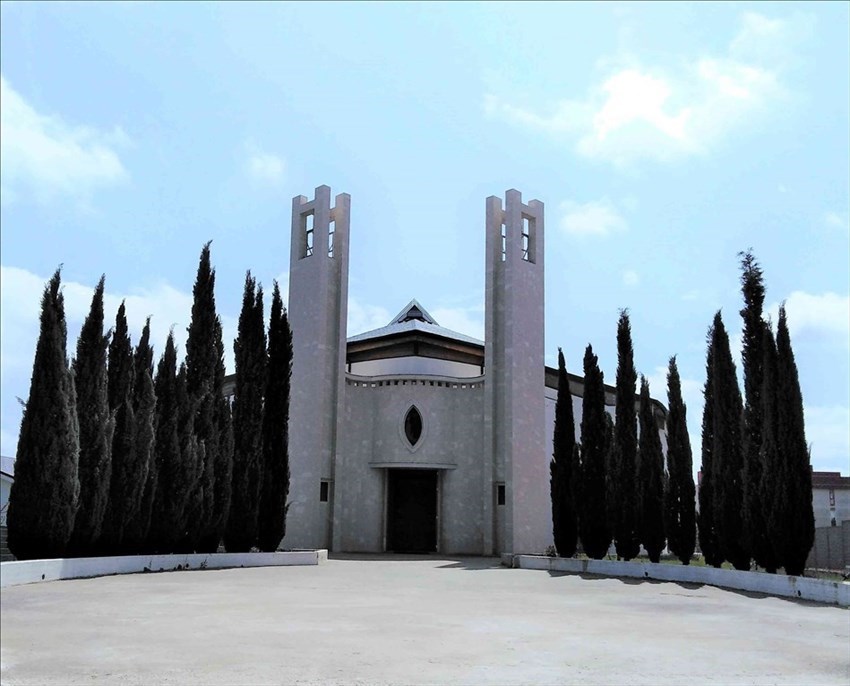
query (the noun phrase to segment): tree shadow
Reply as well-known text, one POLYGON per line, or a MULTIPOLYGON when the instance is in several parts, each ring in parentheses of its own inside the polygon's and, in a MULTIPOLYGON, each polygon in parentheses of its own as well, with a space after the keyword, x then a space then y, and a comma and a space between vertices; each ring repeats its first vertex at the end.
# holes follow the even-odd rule
POLYGON ((696 582, 688 582, 647 578, 606 576, 583 573, 576 573, 556 571, 548 571, 549 577, 576 576, 586 581, 599 581, 614 580, 628 586, 672 584, 684 590, 692 591, 710 588, 756 600, 775 599, 809 607, 838 607, 838 606, 822 602, 787 596, 773 595, 773 594, 736 589, 696 582))
POLYGON ((508 569, 501 565, 501 560, 497 557, 463 556, 455 555, 445 555, 438 553, 415 554, 405 553, 329 553, 329 560, 359 561, 368 562, 433 562, 446 563, 436 566, 440 569, 461 569, 471 571, 491 569, 508 569))

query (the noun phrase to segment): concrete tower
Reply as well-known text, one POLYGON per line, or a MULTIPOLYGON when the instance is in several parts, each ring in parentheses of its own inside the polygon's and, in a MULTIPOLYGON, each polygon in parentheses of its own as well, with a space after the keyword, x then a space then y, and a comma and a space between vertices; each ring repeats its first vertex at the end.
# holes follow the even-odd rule
POLYGON ((315 189, 315 197, 311 202, 304 196, 293 197, 291 239, 289 295, 289 318, 293 335, 292 393, 289 426, 289 453, 291 477, 286 535, 282 545, 288 548, 330 548, 332 539, 333 505, 333 484, 345 379, 346 332, 348 289, 350 198, 348 194, 337 194, 334 208, 330 207, 331 189, 324 185, 315 189))
POLYGON ((486 199, 486 245, 484 449, 485 466, 483 547, 485 553, 541 553, 551 542, 549 475, 550 446, 546 442, 544 342, 544 205, 535 199, 524 205, 520 191, 507 190, 504 210, 500 198, 493 196, 486 199))

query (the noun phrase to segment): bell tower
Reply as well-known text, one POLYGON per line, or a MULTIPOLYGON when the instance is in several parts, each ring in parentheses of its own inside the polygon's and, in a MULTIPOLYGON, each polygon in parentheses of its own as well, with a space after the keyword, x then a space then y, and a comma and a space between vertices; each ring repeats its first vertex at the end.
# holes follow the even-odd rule
POLYGON ((302 195, 293 198, 292 211, 288 312, 293 336, 293 358, 289 428, 290 489, 286 533, 283 543, 287 548, 330 548, 332 543, 334 478, 345 378, 350 210, 350 196, 344 193, 336 196, 335 203, 331 208, 331 188, 323 185, 316 188, 313 201, 302 195))
POLYGON ((486 242, 484 452, 485 477, 484 482, 483 553, 541 553, 551 542, 549 475, 545 412, 544 305, 544 205, 535 199, 524 205, 520 191, 507 190, 503 209, 501 198, 493 196, 486 199, 486 242))

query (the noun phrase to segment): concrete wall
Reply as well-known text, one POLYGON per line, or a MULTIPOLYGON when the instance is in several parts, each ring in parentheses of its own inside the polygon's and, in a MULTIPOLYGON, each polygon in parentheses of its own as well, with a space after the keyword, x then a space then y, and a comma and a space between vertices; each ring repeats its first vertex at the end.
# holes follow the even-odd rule
POLYGON ((845 520, 840 526, 817 527, 815 531, 815 540, 807 561, 806 567, 812 569, 820 569, 843 570, 850 566, 850 520, 845 520))
POLYGON ((0 526, 6 526, 6 518, 11 487, 12 479, 4 474, 0 476, 0 526))
POLYGON ((287 566, 316 565, 327 560, 327 550, 314 550, 310 551, 265 553, 241 553, 131 556, 58 559, 19 561, 0 563, 0 587, 66 579, 93 577, 118 574, 196 569, 218 569, 244 567, 287 566))
POLYGON ((850 489, 833 488, 834 505, 830 505, 830 489, 824 488, 814 488, 813 493, 813 507, 816 527, 831 527, 833 517, 837 523, 850 519, 850 489))
POLYGON ((522 568, 616 577, 651 579, 667 581, 708 584, 719 587, 827 603, 845 607, 850 606, 850 583, 835 582, 794 576, 681 565, 643 562, 626 562, 610 560, 592 560, 535 556, 514 556, 506 561, 509 565, 522 568))
POLYGON ((335 488, 335 532, 334 549, 345 551, 380 552, 385 549, 386 470, 390 468, 432 468, 440 470, 439 552, 447 554, 479 554, 483 552, 481 481, 482 477, 481 449, 483 425, 483 378, 457 380, 451 378, 406 376, 373 378, 347 375, 343 431, 346 438, 338 454, 335 488), (422 434, 417 444, 411 447, 404 434, 404 419, 411 406, 415 406, 422 416, 422 434))
POLYGON ((373 360, 351 363, 349 373, 360 376, 380 376, 404 374, 443 376, 462 378, 469 378, 481 376, 481 368, 477 365, 433 358, 405 356, 401 357, 373 360))

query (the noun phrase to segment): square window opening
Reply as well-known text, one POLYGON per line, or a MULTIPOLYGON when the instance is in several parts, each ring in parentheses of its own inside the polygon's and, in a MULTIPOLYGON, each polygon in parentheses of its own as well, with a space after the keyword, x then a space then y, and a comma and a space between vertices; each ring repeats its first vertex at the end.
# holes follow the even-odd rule
POLYGON ((497 486, 497 506, 504 506, 505 504, 506 493, 505 488, 505 484, 500 482, 497 486))
POLYGON ((325 503, 329 501, 329 481, 324 480, 320 482, 320 502, 325 502, 325 503))

